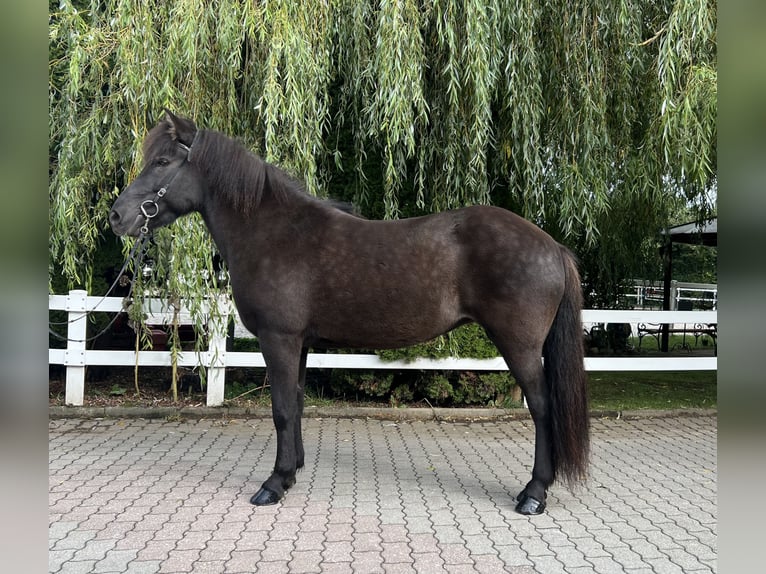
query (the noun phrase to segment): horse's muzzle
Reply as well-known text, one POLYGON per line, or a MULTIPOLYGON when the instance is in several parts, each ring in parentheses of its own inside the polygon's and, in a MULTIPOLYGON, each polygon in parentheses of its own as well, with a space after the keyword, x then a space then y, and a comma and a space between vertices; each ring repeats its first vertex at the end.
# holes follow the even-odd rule
POLYGON ((124 219, 117 210, 112 209, 109 214, 109 222, 113 232, 118 236, 123 236, 125 235, 134 237, 138 236, 141 224, 141 216, 139 215, 131 222, 124 219))

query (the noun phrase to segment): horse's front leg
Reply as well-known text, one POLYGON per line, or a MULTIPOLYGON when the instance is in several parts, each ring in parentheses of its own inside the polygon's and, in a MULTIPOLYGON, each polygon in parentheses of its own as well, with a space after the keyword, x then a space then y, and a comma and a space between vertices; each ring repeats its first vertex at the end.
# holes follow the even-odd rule
POLYGON ((298 463, 303 463, 303 452, 300 434, 300 416, 299 393, 302 356, 302 342, 299 338, 281 335, 259 334, 259 339, 266 364, 271 390, 273 419, 277 435, 277 452, 274 470, 258 491, 250 500, 253 505, 273 505, 283 498, 285 493, 295 482, 298 463))
POLYGON ((305 461, 305 456, 302 438, 302 418, 304 407, 304 401, 305 383, 308 348, 303 348, 301 352, 299 367, 299 381, 297 391, 297 416, 295 422, 295 449, 296 453, 297 469, 303 468, 305 461))

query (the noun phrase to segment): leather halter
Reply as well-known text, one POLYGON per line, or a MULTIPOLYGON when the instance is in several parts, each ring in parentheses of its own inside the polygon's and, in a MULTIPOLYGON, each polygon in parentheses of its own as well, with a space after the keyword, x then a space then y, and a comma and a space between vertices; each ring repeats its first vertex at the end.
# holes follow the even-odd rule
MULTIPOLYGON (((149 221, 158 215, 159 211, 159 206, 158 201, 167 194, 168 189, 175 179, 183 166, 182 164, 175 172, 169 181, 159 189, 153 199, 144 200, 140 205, 139 208, 145 220, 139 231, 143 236, 148 235, 149 231, 148 226, 149 221)), ((191 163, 191 156, 192 150, 197 140, 201 130, 197 130, 190 146, 187 146, 178 140, 177 144, 187 151, 187 155, 183 163, 187 163, 191 163)))

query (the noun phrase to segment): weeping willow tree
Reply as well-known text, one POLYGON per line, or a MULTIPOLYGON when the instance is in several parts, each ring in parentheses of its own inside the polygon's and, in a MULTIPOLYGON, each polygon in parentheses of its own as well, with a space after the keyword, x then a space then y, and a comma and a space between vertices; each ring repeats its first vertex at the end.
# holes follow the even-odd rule
MULTIPOLYGON (((678 205, 694 205, 700 219, 716 209, 709 197, 716 175, 716 4, 710 0, 374 0, 326 0, 317 2, 234 0, 64 0, 50 3, 49 45, 50 177, 50 276, 63 276, 70 286, 92 286, 95 254, 112 238, 107 222, 108 206, 141 167, 140 143, 165 106, 195 119, 199 126, 236 135, 250 148, 304 180, 309 193, 351 200, 368 216, 392 218, 487 202, 514 209, 581 253, 589 253, 597 274, 620 276, 614 262, 626 267, 639 260, 678 205)), ((196 301, 215 290, 214 248, 200 218, 190 216, 156 233, 157 289, 196 301)))

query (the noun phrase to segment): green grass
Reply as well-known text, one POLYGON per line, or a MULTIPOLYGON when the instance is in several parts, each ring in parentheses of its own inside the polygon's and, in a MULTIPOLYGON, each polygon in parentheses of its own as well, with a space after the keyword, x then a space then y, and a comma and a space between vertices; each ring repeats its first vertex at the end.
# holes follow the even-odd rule
POLYGON ((599 410, 677 409, 694 408, 717 408, 717 371, 690 371, 687 372, 589 372, 589 382, 591 409, 599 410))
MULTIPOLYGON (((590 409, 595 410, 617 411, 649 409, 672 409, 717 408, 717 371, 692 371, 689 372, 589 372, 590 409)), ((243 397, 251 406, 270 407, 270 391, 255 385, 236 383, 226 383, 226 399, 230 400, 248 390, 253 391, 243 397)), ((307 388, 306 406, 342 407, 361 403, 350 402, 336 397, 332 398, 318 395, 307 388)))
MULTIPOLYGON (((692 333, 685 336, 677 334, 669 334, 668 345, 668 349, 681 349, 684 344, 690 348, 696 350, 712 350, 714 347, 713 340, 707 335, 702 335, 696 341, 692 333)), ((642 354, 646 353, 659 352, 659 346, 657 341, 654 336, 645 335, 641 344, 640 351, 642 354)), ((631 337, 628 342, 637 350, 639 349, 639 337, 631 337)))

